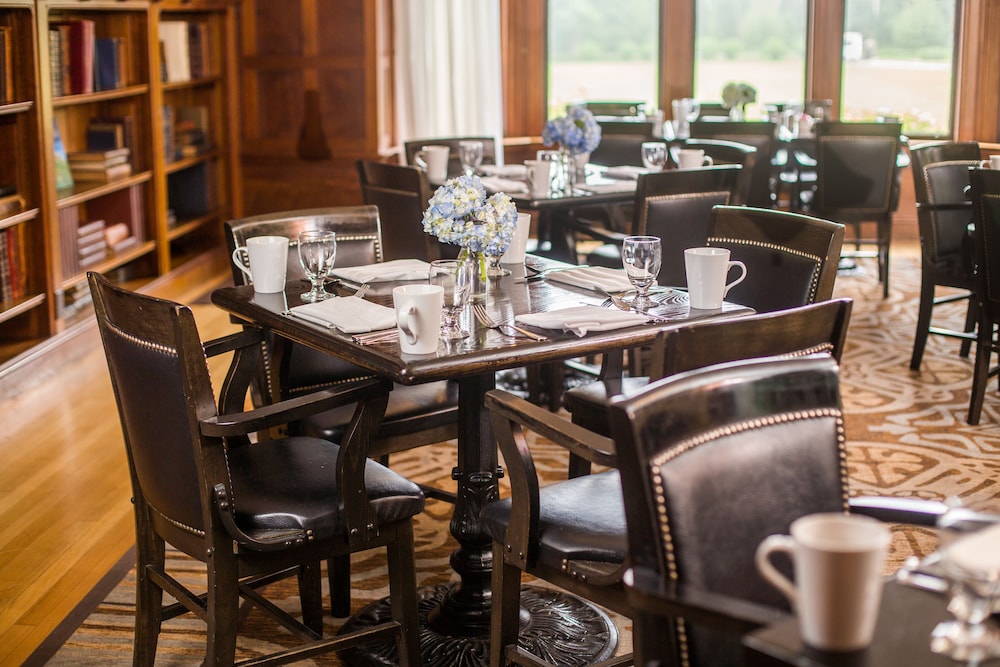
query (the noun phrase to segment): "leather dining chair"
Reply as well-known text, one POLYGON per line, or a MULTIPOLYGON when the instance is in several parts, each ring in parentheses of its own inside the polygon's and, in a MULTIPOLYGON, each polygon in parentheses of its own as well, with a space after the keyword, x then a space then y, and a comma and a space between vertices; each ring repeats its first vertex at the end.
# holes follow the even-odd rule
POLYGON ((995 329, 1000 320, 1000 265, 997 260, 1000 255, 1000 171, 987 169, 973 168, 968 171, 970 183, 970 196, 973 207, 973 242, 976 271, 976 297, 978 301, 977 339, 968 420, 969 425, 976 425, 980 422, 987 384, 991 378, 1000 374, 1000 368, 991 366, 992 354, 1000 350, 995 329))
POLYGON ((883 287, 883 296, 888 298, 889 282, 889 255, 892 232, 892 215, 898 198, 897 177, 897 158, 901 143, 900 124, 896 122, 846 122, 825 121, 814 124, 816 150, 816 189, 810 209, 812 215, 840 222, 853 228, 855 237, 847 241, 856 245, 875 245, 874 254, 865 251, 845 253, 849 257, 875 256, 878 264, 878 277, 883 287), (865 222, 875 224, 875 238, 867 238, 861 233, 865 222))
POLYGON ((447 174, 449 178, 461 175, 463 171, 459 154, 459 145, 461 141, 472 140, 481 141, 483 145, 483 164, 491 165, 496 163, 496 145, 494 137, 472 136, 458 137, 432 138, 411 140, 404 142, 404 154, 407 165, 414 166, 416 153, 421 150, 423 146, 432 145, 444 145, 449 147, 449 154, 447 174))
POLYGON ((717 120, 697 120, 691 123, 690 138, 726 140, 754 146, 757 150, 753 174, 746 204, 767 209, 775 206, 774 188, 775 172, 781 165, 773 165, 778 145, 778 124, 770 121, 765 122, 717 120))
POLYGON ((757 148, 740 142, 712 139, 691 138, 681 142, 675 142, 670 145, 669 153, 672 164, 676 167, 679 162, 679 151, 683 148, 699 149, 704 151, 707 156, 711 157, 715 165, 737 164, 742 167, 736 188, 730 201, 731 205, 748 205, 757 161, 757 148))
POLYGON ((263 339, 259 331, 245 330, 218 340, 201 341, 190 307, 120 289, 93 271, 88 278, 123 431, 131 479, 136 530, 136 620, 134 664, 153 665, 162 621, 190 612, 207 623, 205 665, 234 665, 242 597, 273 617, 303 643, 294 648, 255 658, 254 664, 275 665, 367 642, 395 641, 402 664, 420 665, 412 517, 422 511, 425 498, 417 485, 366 457, 391 387, 384 380, 365 378, 246 412, 243 407, 263 339), (323 637, 319 563, 375 548, 386 548, 393 619, 377 629, 323 637), (342 406, 350 410, 352 427, 338 443, 306 436, 254 439, 250 436, 316 412, 342 406), (208 566, 208 591, 200 594, 185 587, 183 573, 169 573, 164 557, 166 543, 208 566), (263 597, 260 586, 294 573, 299 574, 302 621, 263 597), (233 352, 233 361, 218 397, 213 393, 207 356, 233 352), (164 592, 177 602, 163 606, 164 592))
POLYGON ((960 355, 966 357, 976 336, 977 301, 974 295, 975 283, 970 226, 973 206, 966 192, 969 185, 969 168, 979 165, 980 151, 978 142, 934 142, 915 146, 910 149, 921 253, 921 284, 916 328, 910 366, 911 370, 919 370, 929 333, 961 340, 960 355), (967 301, 965 325, 962 330, 932 326, 933 307, 958 301, 967 301), (939 297, 936 293, 938 286, 951 289, 939 297))

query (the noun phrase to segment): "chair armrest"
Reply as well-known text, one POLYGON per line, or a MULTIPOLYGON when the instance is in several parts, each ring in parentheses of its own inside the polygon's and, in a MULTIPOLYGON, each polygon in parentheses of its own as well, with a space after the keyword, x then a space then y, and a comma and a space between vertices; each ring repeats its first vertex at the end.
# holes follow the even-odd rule
POLYGON ((258 345, 264 341, 263 330, 256 328, 246 328, 241 331, 215 339, 203 342, 203 347, 207 357, 213 357, 222 354, 258 345))
POLYGON ((387 380, 376 378, 366 378, 342 384, 336 387, 289 399, 243 412, 217 415, 200 421, 202 434, 212 437, 232 437, 245 435, 291 422, 350 403, 360 402, 391 391, 391 385, 387 380))
POLYGON ((969 210, 971 214, 972 205, 972 201, 966 201, 962 202, 940 203, 916 202, 915 205, 918 210, 924 210, 932 212, 943 211, 969 210))

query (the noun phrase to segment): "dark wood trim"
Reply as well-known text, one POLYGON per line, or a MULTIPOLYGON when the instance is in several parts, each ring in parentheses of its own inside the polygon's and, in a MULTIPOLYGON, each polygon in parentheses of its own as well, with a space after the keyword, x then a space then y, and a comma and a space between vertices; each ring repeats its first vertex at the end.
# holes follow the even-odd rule
POLYGON ((845 0, 810 0, 808 14, 805 95, 806 99, 831 99, 834 120, 839 116, 841 98, 843 34, 845 19, 845 0))

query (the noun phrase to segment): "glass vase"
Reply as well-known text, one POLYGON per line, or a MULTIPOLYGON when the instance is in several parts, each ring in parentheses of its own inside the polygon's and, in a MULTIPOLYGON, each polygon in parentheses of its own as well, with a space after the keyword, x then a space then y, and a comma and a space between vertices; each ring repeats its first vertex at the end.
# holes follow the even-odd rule
POLYGON ((576 184, 576 176, 575 161, 572 155, 565 149, 561 149, 560 154, 559 167, 561 174, 562 189, 565 195, 572 195, 576 184))
POLYGON ((511 274, 510 270, 503 267, 501 264, 502 255, 487 255, 487 277, 493 279, 503 277, 511 274))
POLYGON ((458 259, 472 263, 472 272, 471 287, 468 301, 471 303, 485 303, 489 276, 488 269, 489 263, 486 255, 480 252, 478 253, 463 249, 459 255, 458 259))

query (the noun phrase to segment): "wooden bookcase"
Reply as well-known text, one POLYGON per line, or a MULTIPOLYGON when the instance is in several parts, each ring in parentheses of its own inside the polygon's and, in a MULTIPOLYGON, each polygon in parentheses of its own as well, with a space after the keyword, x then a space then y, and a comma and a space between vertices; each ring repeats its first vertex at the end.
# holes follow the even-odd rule
POLYGON ((224 247, 223 221, 241 216, 237 60, 238 0, 0 0, 0 156, 0 277, 0 376, 24 353, 69 328, 93 318, 85 272, 96 271, 136 290, 172 272, 199 271, 205 255, 224 247), (160 22, 195 27, 191 35, 192 76, 165 80, 160 22), (84 164, 88 152, 92 157, 118 145, 128 145, 125 172, 106 177, 101 161, 84 164), (195 118, 202 131, 174 136, 177 127, 166 107, 195 118), (171 151, 194 136, 202 136, 201 144, 171 151), (96 68, 88 59, 96 52, 96 68), (74 173, 71 185, 64 178, 74 173))

